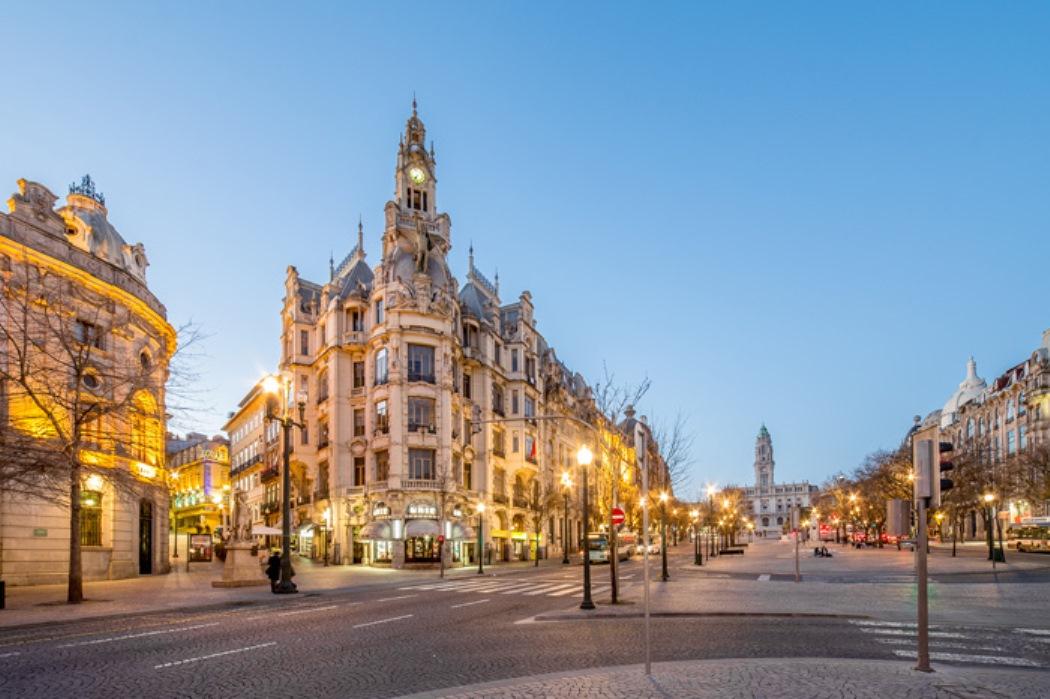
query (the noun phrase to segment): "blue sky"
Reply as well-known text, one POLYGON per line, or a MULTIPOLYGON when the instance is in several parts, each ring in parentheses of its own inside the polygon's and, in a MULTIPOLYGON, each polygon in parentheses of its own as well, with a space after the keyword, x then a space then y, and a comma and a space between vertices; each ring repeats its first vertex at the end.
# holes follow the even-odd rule
POLYGON ((471 239, 480 268, 499 272, 506 299, 531 290, 540 327, 570 367, 596 378, 604 360, 623 380, 653 379, 644 412, 661 419, 685 411, 696 434, 694 484, 750 480, 754 438, 763 420, 774 435, 779 480, 823 477, 855 466, 871 450, 896 444, 913 416, 939 407, 961 379, 970 353, 987 379, 1026 357, 1050 323, 1047 276, 1050 164, 1050 6, 1040 3, 932 3, 870 6, 772 3, 649 5, 530 3, 392 4, 357 10, 345 3, 180 3, 157 7, 105 3, 8 3, 0 12, 0 50, 5 68, 0 113, 0 194, 26 176, 64 195, 68 183, 90 171, 107 197, 111 219, 126 238, 147 245, 150 283, 176 323, 192 319, 210 333, 204 370, 210 411, 195 428, 215 432, 254 379, 277 361, 280 301, 286 265, 322 281, 331 250, 339 260, 352 246, 360 214, 372 263, 377 259, 383 204, 392 196, 395 149, 414 92, 438 154, 439 206, 453 218, 452 270, 462 281, 471 239))

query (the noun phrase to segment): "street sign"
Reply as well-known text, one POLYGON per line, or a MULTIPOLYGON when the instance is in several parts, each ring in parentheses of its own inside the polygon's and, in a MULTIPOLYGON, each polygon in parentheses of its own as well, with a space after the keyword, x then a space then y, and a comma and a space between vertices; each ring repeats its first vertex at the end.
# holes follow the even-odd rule
POLYGON ((625 514, 623 510, 618 507, 613 507, 611 515, 611 520, 614 526, 618 526, 622 525, 625 521, 625 514))

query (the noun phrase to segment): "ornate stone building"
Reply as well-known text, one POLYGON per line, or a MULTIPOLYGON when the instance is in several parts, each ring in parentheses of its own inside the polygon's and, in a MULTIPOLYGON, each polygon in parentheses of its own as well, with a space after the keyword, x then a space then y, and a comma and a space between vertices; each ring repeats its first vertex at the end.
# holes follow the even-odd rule
MULTIPOLYGON (((1023 360, 1007 369, 989 384, 977 375, 976 361, 972 358, 967 362, 967 375, 941 409, 927 417, 926 423, 936 419, 940 428, 940 440, 952 442, 958 452, 971 457, 987 467, 988 483, 997 485, 994 490, 1006 489, 1007 476, 1002 472, 1004 463, 1037 444, 1046 444, 1050 434, 1050 329, 1043 333, 1041 343, 1023 360)), ((1001 504, 1012 523, 1020 525, 1025 518, 1050 514, 1049 503, 1014 499, 1001 504)), ((973 536, 981 531, 980 518, 971 512, 967 524, 967 534, 973 536)))
POLYGON ((445 559, 454 566, 477 557, 477 525, 483 521, 483 554, 494 559, 523 558, 579 542, 578 492, 571 491, 569 526, 565 526, 562 472, 579 485, 575 454, 581 443, 596 444, 599 424, 591 392, 582 376, 567 369, 538 330, 531 294, 526 290, 508 304, 501 299, 498 278, 493 283, 477 268, 472 248, 462 288, 446 263, 452 240, 450 217, 438 209, 437 164, 433 144, 426 146, 426 131, 414 105, 396 154, 394 198, 385 205, 380 259, 373 268, 366 259, 364 229, 359 223, 356 247, 337 265, 330 261, 329 279, 323 283, 304 280, 293 266, 287 270, 283 308, 281 370, 296 394, 306 396, 306 429, 296 430, 292 468, 296 543, 300 554, 321 557, 326 550, 336 562, 401 566, 432 565, 439 559, 439 536, 448 540, 445 559))
MULTIPOLYGON (((108 219, 108 208, 88 176, 78 184, 71 185, 65 206, 55 209, 57 198, 45 185, 19 179, 18 190, 8 201, 9 214, 0 214, 0 265, 5 333, 0 349, 4 380, 0 400, 5 441, 26 435, 47 452, 75 451, 83 479, 79 482, 78 515, 71 517, 68 483, 66 505, 39 489, 40 497, 17 495, 0 487, 0 573, 9 584, 63 583, 70 568, 71 521, 77 520, 84 579, 120 578, 168 572, 168 490, 164 471, 165 384, 176 339, 165 310, 146 285, 147 258, 142 244, 127 244, 108 219), (33 369, 31 377, 19 384, 16 357, 33 369), (28 327, 37 333, 30 348, 21 344, 28 327), (32 305, 18 307, 31 294, 37 297, 32 305)), ((8 453, 5 476, 13 474, 8 453)))
POLYGON ((748 509, 753 517, 756 535, 764 537, 778 537, 786 526, 790 526, 792 510, 796 508, 810 508, 812 498, 820 489, 806 481, 796 483, 776 484, 774 478, 775 463, 771 435, 763 423, 756 439, 754 468, 756 485, 743 489, 745 498, 750 503, 748 509))

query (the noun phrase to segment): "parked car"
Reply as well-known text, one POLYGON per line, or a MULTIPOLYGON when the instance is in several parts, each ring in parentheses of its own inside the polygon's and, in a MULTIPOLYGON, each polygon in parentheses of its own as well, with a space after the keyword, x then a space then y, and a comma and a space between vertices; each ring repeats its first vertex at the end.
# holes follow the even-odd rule
POLYGON ((649 545, 649 554, 659 554, 661 550, 660 547, 660 543, 657 541, 651 541, 649 545))

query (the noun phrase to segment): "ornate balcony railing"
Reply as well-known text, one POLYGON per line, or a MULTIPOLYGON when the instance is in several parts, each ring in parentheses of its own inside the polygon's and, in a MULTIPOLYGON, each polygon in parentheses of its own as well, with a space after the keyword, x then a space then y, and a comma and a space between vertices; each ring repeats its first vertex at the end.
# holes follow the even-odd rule
POLYGON ((491 496, 494 503, 503 504, 508 504, 508 495, 501 493, 495 493, 491 496))
POLYGON ((438 480, 430 479, 404 479, 400 482, 402 483, 402 488, 408 490, 436 490, 440 489, 440 483, 438 480))
POLYGON ((522 497, 515 496, 513 499, 513 506, 520 508, 529 508, 529 503, 526 498, 522 497))
POLYGON ((435 383, 435 375, 431 372, 422 372, 409 370, 408 375, 408 381, 413 382, 420 382, 435 383))

